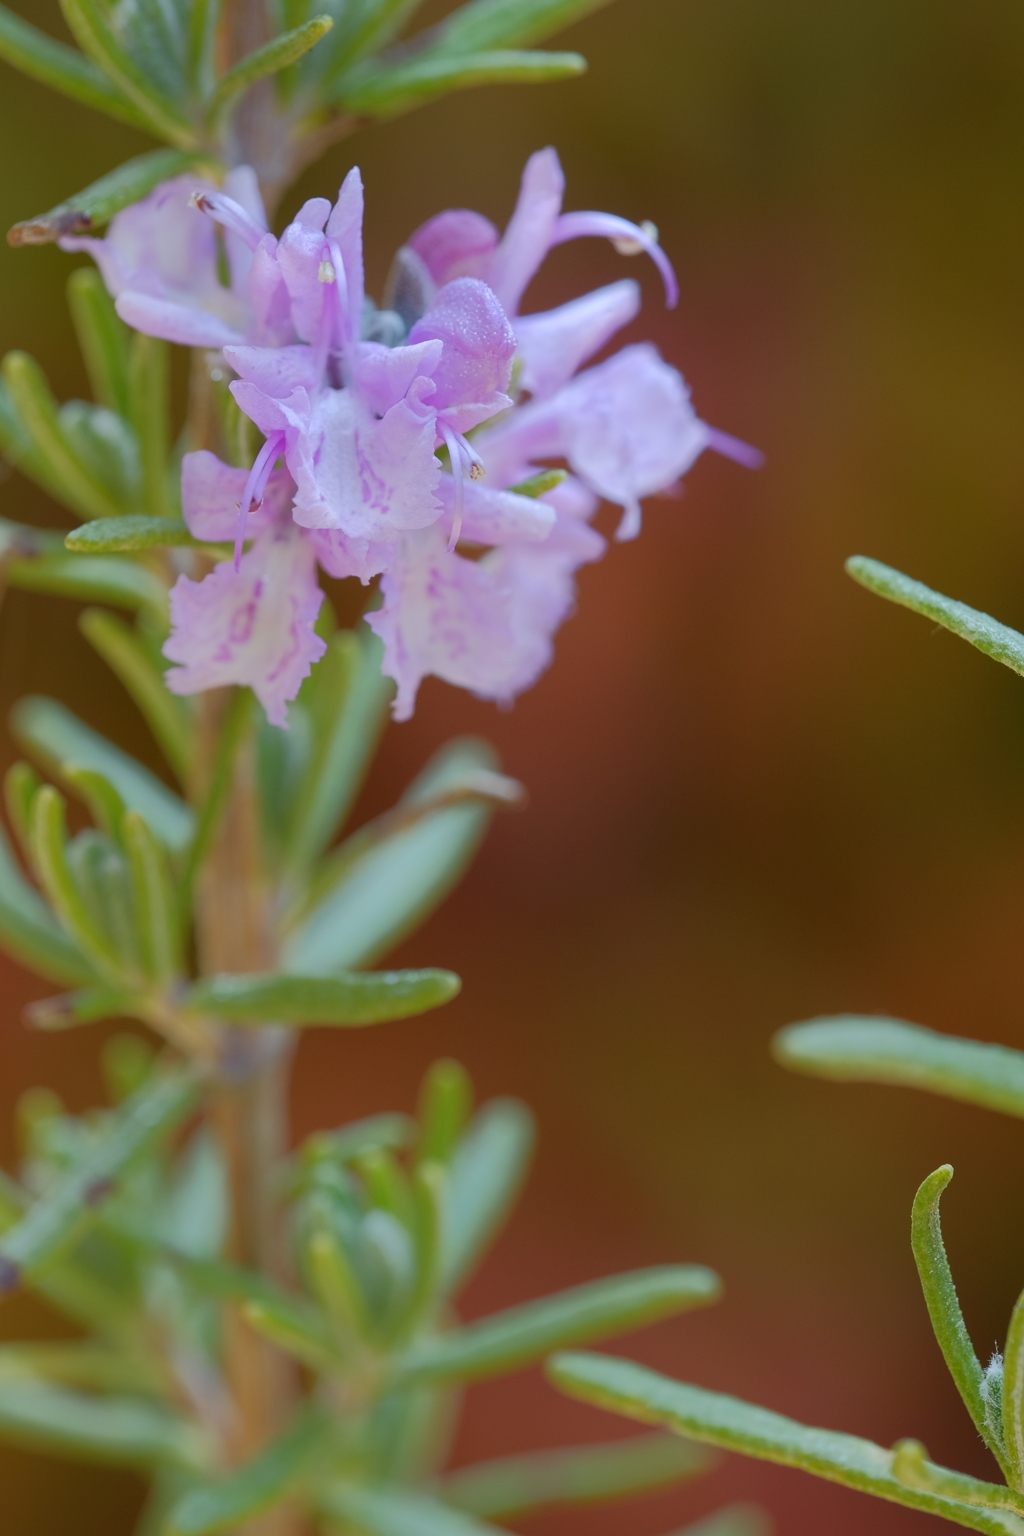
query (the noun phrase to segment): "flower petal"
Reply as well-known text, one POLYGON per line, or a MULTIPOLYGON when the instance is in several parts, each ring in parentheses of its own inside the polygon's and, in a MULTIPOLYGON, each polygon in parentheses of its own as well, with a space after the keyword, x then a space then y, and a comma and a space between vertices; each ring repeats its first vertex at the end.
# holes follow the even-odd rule
POLYGON ((324 595, 317 584, 314 552, 308 540, 287 521, 266 532, 243 557, 237 573, 229 560, 220 564, 200 583, 181 576, 170 594, 172 633, 164 648, 164 655, 179 665, 166 672, 166 684, 173 693, 188 694, 230 684, 248 685, 253 689, 274 725, 287 726, 287 703, 295 697, 311 666, 327 649, 313 628, 324 595))
POLYGON ((515 315, 524 291, 550 248, 564 193, 564 176, 556 151, 549 147, 532 155, 525 167, 516 208, 485 275, 509 316, 515 315))
POLYGON ((361 343, 357 350, 355 369, 355 384, 363 399, 373 412, 382 416, 395 404, 405 397, 415 380, 432 378, 441 360, 443 344, 440 340, 428 340, 418 344, 391 348, 375 342, 361 343))
POLYGON ((409 332, 409 345, 437 339, 443 343, 443 355, 431 375, 436 388, 430 402, 438 411, 457 404, 494 402, 493 411, 505 408, 506 391, 517 341, 506 316, 492 289, 478 279, 465 277, 454 280, 439 291, 431 307, 409 332))
POLYGON ((522 365, 520 380, 523 387, 536 396, 549 396, 562 387, 588 358, 601 349, 615 332, 635 317, 640 307, 640 288, 632 279, 625 279, 588 294, 550 311, 517 318, 514 326, 522 365))
POLYGON ((326 234, 330 241, 338 246, 342 259, 346 281, 348 334, 344 341, 350 346, 358 341, 361 329, 364 293, 363 244, 362 230, 364 211, 364 194, 359 167, 352 167, 339 190, 338 200, 327 221, 326 234))
POLYGON ((495 226, 481 214, 465 209, 450 209, 436 216, 418 228, 407 244, 424 263, 434 282, 440 286, 462 276, 486 277, 488 266, 499 242, 499 235, 495 226))
POLYGON ((206 348, 218 348, 244 340, 241 333, 216 315, 204 309, 151 295, 125 286, 117 296, 115 306, 119 315, 130 327, 143 333, 182 345, 206 348))
MULTIPOLYGON (((230 542, 235 539, 239 517, 239 507, 249 473, 247 469, 229 466, 206 449, 185 454, 182 461, 181 486, 183 517, 193 537, 208 542, 230 542)), ((289 506, 295 489, 290 478, 283 470, 272 473, 260 508, 250 514, 247 523, 247 537, 255 537, 280 518, 289 506)))

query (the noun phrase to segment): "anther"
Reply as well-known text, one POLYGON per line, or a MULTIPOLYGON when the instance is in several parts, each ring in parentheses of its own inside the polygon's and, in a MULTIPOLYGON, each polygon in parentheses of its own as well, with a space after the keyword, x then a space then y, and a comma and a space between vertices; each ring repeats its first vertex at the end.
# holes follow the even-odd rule
POLYGON ((337 276, 335 268, 332 261, 325 259, 320 262, 318 269, 318 282, 326 284, 332 284, 336 282, 337 276))
MULTIPOLYGON (((634 238, 626 238, 613 239, 612 244, 617 253, 623 256, 633 256, 643 254, 646 248, 642 243, 634 238)), ((658 227, 650 220, 643 220, 639 227, 651 242, 657 244, 659 236, 658 227)))

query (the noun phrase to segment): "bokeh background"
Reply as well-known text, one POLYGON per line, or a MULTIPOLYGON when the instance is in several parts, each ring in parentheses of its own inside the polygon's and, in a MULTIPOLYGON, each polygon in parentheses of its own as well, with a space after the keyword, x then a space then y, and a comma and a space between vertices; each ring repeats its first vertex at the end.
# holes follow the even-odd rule
MULTIPOLYGON (((555 668, 506 715, 431 682, 411 724, 390 730, 364 814, 385 805, 437 744, 458 731, 488 734, 531 793, 528 811, 500 819, 465 885, 399 957, 460 970, 464 994, 442 1013, 354 1037, 321 1033, 303 1045, 294 1088, 299 1131, 412 1101, 422 1068, 441 1052, 464 1060, 483 1094, 520 1093, 540 1116, 540 1155, 521 1210, 468 1297, 471 1313, 625 1267, 682 1259, 714 1264, 728 1283, 725 1302, 613 1346, 674 1373, 885 1444, 914 1433, 938 1459, 991 1475, 933 1345, 908 1248, 908 1209, 919 1179, 945 1159, 958 1170, 944 1210, 952 1262, 979 1352, 1000 1340, 1024 1271, 1024 1127, 915 1094, 791 1078, 769 1060, 769 1037, 782 1023, 828 1011, 878 1011, 1024 1047, 1024 700, 1019 679, 848 582, 843 557, 867 552, 1024 626, 1024 89, 1024 10, 1003 0, 621 0, 565 35, 593 66, 578 84, 468 94, 348 141, 308 174, 292 199, 333 188, 354 159, 367 180, 369 274, 379 287, 393 248, 427 215, 453 203, 507 216, 526 154, 552 141, 569 173, 568 204, 654 218, 681 277, 682 303, 666 315, 654 272, 634 262, 648 301, 634 336, 653 335, 692 383, 703 416, 765 449, 768 467, 755 476, 709 454, 688 477, 684 499, 649 502, 643 537, 582 574, 579 612, 560 635, 555 668)), ((659 1536, 731 1497, 763 1499, 787 1536, 923 1536, 936 1522, 790 1473, 729 1458, 710 1480, 635 1505, 534 1521, 535 1536, 659 1536)), ((144 144, 135 137, 2 69, 0 221, 33 215, 144 144)), ((152 749, 118 689, 77 636, 72 607, 12 591, 0 611, 0 695, 48 690, 145 756, 152 749)), ((0 1450, 4 1528, 29 1536, 129 1532, 139 1490, 132 1479, 0 1450)), ((62 297, 70 260, 55 250, 0 250, 0 342, 33 349, 64 397, 85 390, 62 297)), ((63 1039, 32 1037, 18 1016, 37 984, 8 965, 3 970, 1 1153, 15 1155, 9 1113, 23 1088, 46 1078, 78 1109, 96 1101, 98 1030, 63 1039)), ((470 1393, 459 1458, 622 1431, 609 1417, 565 1402, 530 1373, 470 1393)), ((538 307, 623 274, 623 261, 601 242, 556 251, 531 295, 538 307)), ((1 514, 54 522, 44 498, 13 473, 0 484, 1 514)), ((0 1332, 18 1337, 49 1320, 20 1298, 0 1314, 0 1332)), ((20 10, 61 32, 53 0, 21 0, 20 10)))

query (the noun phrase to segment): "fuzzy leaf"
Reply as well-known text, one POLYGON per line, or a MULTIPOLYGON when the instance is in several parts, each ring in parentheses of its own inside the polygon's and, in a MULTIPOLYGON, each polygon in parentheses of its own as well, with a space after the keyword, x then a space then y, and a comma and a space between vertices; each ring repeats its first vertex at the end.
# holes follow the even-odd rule
POLYGON ((898 571, 871 559, 856 556, 846 562, 846 570, 856 580, 870 590, 929 619, 969 642, 987 655, 1024 677, 1024 636, 986 614, 936 592, 898 571))
POLYGON ((14 225, 7 235, 10 245, 36 245, 52 242, 64 236, 98 231, 120 210, 141 199, 160 183, 182 173, 197 163, 196 155, 174 149, 161 149, 135 157, 45 213, 14 225))
POLYGON ((99 519, 86 523, 65 535, 64 545, 69 550, 81 553, 106 553, 132 551, 163 546, 191 545, 196 544, 182 519, 148 514, 128 514, 99 519))
POLYGON ((339 104, 349 112, 389 118, 452 91, 488 84, 505 83, 547 83, 577 76, 586 71, 586 62, 580 54, 515 50, 496 51, 450 55, 432 53, 388 66, 379 64, 360 66, 341 79, 337 93, 339 104))
POLYGON ((969 1506, 932 1493, 906 1488, 892 1473, 893 1452, 852 1435, 810 1427, 732 1397, 674 1381, 624 1359, 588 1354, 557 1354, 547 1368, 552 1382, 570 1396, 648 1424, 658 1424, 694 1440, 795 1468, 902 1505, 939 1515, 952 1523, 993 1536, 1024 1536, 1024 1522, 1012 1514, 969 1506))
POLYGON ((600 1280, 493 1315, 413 1348, 397 1365, 401 1379, 417 1381, 475 1380, 520 1367, 556 1348, 609 1336, 717 1300, 721 1289, 717 1275, 702 1266, 663 1266, 600 1280))
POLYGON ((534 1142, 534 1122, 527 1106, 513 1099, 495 1099, 482 1108, 459 1143, 450 1165, 442 1257, 442 1278, 447 1292, 456 1289, 474 1268, 505 1219, 524 1180, 534 1142))
POLYGON ((508 1457, 470 1466, 446 1477, 440 1491, 444 1501, 483 1518, 502 1519, 551 1505, 599 1502, 673 1485, 709 1470, 714 1461, 706 1451, 676 1436, 654 1433, 623 1440, 508 1457))
POLYGON ((218 82, 209 103, 208 109, 211 119, 216 119, 238 95, 257 82, 288 67, 309 52, 334 26, 333 18, 327 14, 321 14, 273 39, 241 60, 224 74, 218 82))
POLYGON ((92 61, 73 49, 35 28, 4 6, 0 6, 0 58, 30 77, 74 99, 135 127, 148 128, 147 120, 110 82, 92 61))
MULTIPOLYGON (((284 965, 292 972, 314 974, 369 964, 423 920, 457 882, 480 841, 490 819, 491 806, 480 798, 441 808, 378 838, 359 832, 338 850, 317 889, 324 892, 293 930, 284 948, 284 965)), ((469 739, 452 743, 431 761, 400 803, 400 807, 414 807, 463 781, 468 773, 496 766, 492 750, 484 744, 469 739)))
POLYGON ((440 970, 404 971, 348 974, 333 977, 286 975, 277 973, 214 976, 201 979, 185 994, 185 1006, 237 1023, 277 1022, 310 1025, 343 1025, 359 1027, 417 1014, 438 1006, 454 997, 462 984, 453 973, 440 970))
POLYGON ((772 1050, 781 1064, 817 1076, 840 1081, 872 1082, 915 1087, 1013 1115, 1024 1116, 1024 1054, 1006 1047, 945 1035, 898 1020, 870 1017, 838 1016, 790 1026, 777 1033, 772 1050))
POLYGON ((149 131, 182 149, 195 149, 196 134, 178 108, 140 68, 123 48, 111 24, 108 8, 99 0, 60 0, 62 13, 75 39, 122 95, 131 102, 149 131))
POLYGON ((194 819, 190 808, 146 768, 89 727, 58 702, 39 696, 28 696, 16 705, 11 718, 12 730, 24 749, 59 777, 66 765, 92 769, 108 779, 129 809, 137 811, 169 851, 180 852, 192 837, 194 819))

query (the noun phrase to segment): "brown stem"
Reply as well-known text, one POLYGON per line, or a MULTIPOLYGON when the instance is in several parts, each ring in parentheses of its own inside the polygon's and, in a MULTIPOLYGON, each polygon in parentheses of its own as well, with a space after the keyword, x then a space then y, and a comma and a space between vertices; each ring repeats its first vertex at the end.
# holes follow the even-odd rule
MULTIPOLYGON (((231 1214, 230 1255, 235 1261, 275 1277, 284 1269, 279 1193, 280 1165, 288 1147, 287 1089, 292 1040, 288 1031, 273 1026, 249 1030, 224 1026, 220 1069, 210 1102, 210 1120, 228 1168, 231 1214)), ((270 885, 261 866, 254 742, 250 733, 238 752, 231 795, 201 875, 197 893, 197 944, 200 967, 203 973, 264 971, 275 964, 270 885)), ((296 1399, 297 1383, 291 1362, 253 1330, 239 1311, 228 1317, 225 1349, 227 1382, 234 1410, 234 1432, 227 1456, 232 1465, 246 1461, 263 1449, 287 1422, 296 1399)), ((230 695, 223 689, 202 695, 199 758, 208 775, 230 695)), ((239 1536, 299 1536, 303 1528, 296 1512, 285 1507, 246 1525, 239 1536)))

